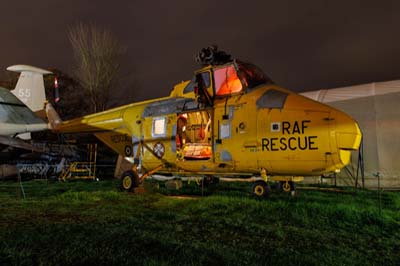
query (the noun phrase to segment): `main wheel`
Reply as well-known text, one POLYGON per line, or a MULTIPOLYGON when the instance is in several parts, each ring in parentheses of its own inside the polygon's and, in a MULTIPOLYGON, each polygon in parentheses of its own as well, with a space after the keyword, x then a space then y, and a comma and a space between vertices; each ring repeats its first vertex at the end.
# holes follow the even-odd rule
POLYGON ((260 198, 264 198, 269 196, 270 189, 268 184, 264 181, 259 180, 259 181, 254 182, 253 186, 252 187, 252 194, 256 197, 260 198))
POLYGON ((281 191, 285 192, 289 192, 294 191, 296 190, 296 186, 295 182, 291 181, 281 181, 280 184, 281 191))
POLYGON ((126 171, 121 175, 120 182, 120 189, 123 191, 129 191, 127 192, 133 191, 134 187, 137 187, 139 179, 137 173, 136 173, 132 171, 126 171))

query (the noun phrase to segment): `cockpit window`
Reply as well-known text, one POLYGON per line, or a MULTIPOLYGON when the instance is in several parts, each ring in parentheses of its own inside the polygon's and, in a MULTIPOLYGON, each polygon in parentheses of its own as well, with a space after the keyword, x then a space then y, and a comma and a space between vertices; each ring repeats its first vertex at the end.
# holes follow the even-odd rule
POLYGON ((193 78, 184 89, 183 93, 185 94, 191 92, 195 91, 194 90, 195 84, 195 79, 193 78))
POLYGON ((225 95, 240 92, 242 89, 242 85, 240 80, 233 65, 230 65, 225 67, 214 70, 215 91, 216 95, 225 95))
POLYGON ((245 87, 249 88, 253 88, 259 85, 264 84, 271 84, 273 83, 271 79, 266 76, 261 69, 254 65, 253 64, 237 61, 238 71, 240 77, 245 87))
MULTIPOLYGON (((204 89, 205 89, 209 88, 211 83, 210 78, 210 73, 208 72, 202 72, 204 73, 200 73, 197 78, 199 79, 197 82, 202 83, 197 85, 199 85, 204 87, 204 89)), ((194 92, 194 89, 196 85, 196 81, 196 76, 192 78, 192 79, 184 89, 183 93, 185 94, 190 92, 194 92)))
POLYGON ((209 88, 210 86, 210 73, 208 72, 204 72, 199 75, 201 75, 201 79, 203 83, 204 88, 209 88))
POLYGON ((267 91, 257 100, 256 104, 258 108, 277 108, 282 109, 284 106, 288 94, 284 92, 272 89, 271 89, 267 91))

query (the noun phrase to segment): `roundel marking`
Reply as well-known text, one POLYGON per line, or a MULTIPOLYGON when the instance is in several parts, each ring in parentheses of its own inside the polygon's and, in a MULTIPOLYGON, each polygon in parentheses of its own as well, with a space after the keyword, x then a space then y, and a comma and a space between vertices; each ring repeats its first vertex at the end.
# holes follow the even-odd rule
POLYGON ((153 146, 153 150, 154 154, 159 158, 162 158, 163 157, 165 153, 165 149, 164 145, 160 142, 158 142, 153 146))
POLYGON ((132 155, 132 147, 128 145, 126 145, 124 149, 125 155, 126 156, 128 157, 132 155))

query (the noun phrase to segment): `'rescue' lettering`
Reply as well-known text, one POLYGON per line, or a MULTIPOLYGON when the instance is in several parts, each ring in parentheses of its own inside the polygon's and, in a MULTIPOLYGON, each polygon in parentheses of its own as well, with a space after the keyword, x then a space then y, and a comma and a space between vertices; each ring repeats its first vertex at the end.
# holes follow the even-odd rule
POLYGON ((266 138, 262 138, 262 151, 284 151, 289 150, 293 151, 300 150, 319 150, 316 141, 318 136, 310 136, 304 135, 309 123, 312 121, 308 120, 304 120, 302 121, 296 121, 292 122, 286 121, 282 121, 281 126, 282 124, 281 131, 282 135, 292 135, 296 134, 298 136, 289 136, 266 138))
POLYGON ((318 150, 318 148, 315 141, 317 138, 317 136, 301 136, 297 137, 293 137, 285 138, 287 137, 275 138, 262 138, 262 151, 280 151, 293 150, 291 151, 300 150, 318 150))

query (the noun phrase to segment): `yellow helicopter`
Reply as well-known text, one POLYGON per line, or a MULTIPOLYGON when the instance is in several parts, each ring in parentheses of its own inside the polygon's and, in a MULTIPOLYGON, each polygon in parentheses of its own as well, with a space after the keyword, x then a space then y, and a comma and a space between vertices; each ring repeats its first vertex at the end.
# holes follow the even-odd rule
POLYGON ((188 177, 204 178, 204 182, 211 182, 218 178, 241 178, 257 177, 252 189, 254 195, 263 197, 269 194, 268 180, 280 181, 284 191, 294 191, 296 181, 302 180, 302 176, 313 176, 338 172, 350 162, 351 151, 359 148, 362 135, 356 121, 346 114, 331 107, 304 97, 274 84, 258 67, 253 64, 231 59, 230 56, 214 47, 202 49, 197 58, 203 63, 203 67, 195 72, 192 80, 183 82, 175 86, 169 96, 131 104, 66 121, 61 120, 49 103, 46 108, 51 127, 54 131, 63 133, 84 132, 91 132, 120 155, 132 162, 132 168, 120 176, 122 190, 131 191, 147 177, 155 174, 181 178, 188 177))

